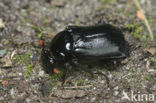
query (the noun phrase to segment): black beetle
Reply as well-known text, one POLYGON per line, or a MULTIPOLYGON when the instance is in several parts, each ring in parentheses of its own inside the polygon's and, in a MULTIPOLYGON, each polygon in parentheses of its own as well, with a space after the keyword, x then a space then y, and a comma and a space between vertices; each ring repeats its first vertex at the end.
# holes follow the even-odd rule
POLYGON ((61 67, 64 71, 68 69, 66 65, 68 64, 71 65, 76 65, 79 63, 92 63, 108 59, 117 59, 126 57, 126 42, 122 33, 121 30, 109 24, 102 24, 104 25, 88 26, 69 26, 64 30, 58 33, 52 40, 48 49, 44 45, 42 50, 41 57, 43 67, 47 73, 59 73, 61 67))

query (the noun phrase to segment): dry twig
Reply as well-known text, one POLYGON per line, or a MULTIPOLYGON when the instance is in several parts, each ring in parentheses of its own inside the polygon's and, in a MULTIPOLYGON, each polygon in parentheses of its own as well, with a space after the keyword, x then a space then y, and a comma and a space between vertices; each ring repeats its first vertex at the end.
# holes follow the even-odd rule
POLYGON ((68 87, 64 87, 62 88, 69 89, 73 89, 82 88, 80 89, 85 88, 89 88, 93 86, 94 85, 87 85, 85 86, 78 86, 68 87))
POLYGON ((153 33, 150 26, 144 13, 142 8, 141 7, 141 6, 138 0, 133 0, 135 4, 142 14, 142 15, 144 19, 145 24, 148 30, 150 38, 151 38, 152 41, 154 37, 153 38, 153 33))

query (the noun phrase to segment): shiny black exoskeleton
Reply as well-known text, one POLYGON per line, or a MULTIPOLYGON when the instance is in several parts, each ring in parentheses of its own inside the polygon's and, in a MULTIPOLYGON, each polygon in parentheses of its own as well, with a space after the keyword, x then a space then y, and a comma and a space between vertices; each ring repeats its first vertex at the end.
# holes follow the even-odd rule
POLYGON ((60 68, 67 69, 68 69, 66 65, 69 64, 84 63, 90 63, 97 62, 102 60, 111 59, 115 59, 122 58, 126 57, 126 49, 125 51, 126 42, 122 33, 120 30, 113 26, 108 24, 103 24, 105 25, 88 26, 84 27, 80 26, 70 26, 68 27, 64 30, 58 33, 52 40, 50 44, 49 48, 47 48, 43 46, 41 57, 43 66, 46 72, 51 73, 53 73, 53 69, 56 68, 59 70, 60 68))

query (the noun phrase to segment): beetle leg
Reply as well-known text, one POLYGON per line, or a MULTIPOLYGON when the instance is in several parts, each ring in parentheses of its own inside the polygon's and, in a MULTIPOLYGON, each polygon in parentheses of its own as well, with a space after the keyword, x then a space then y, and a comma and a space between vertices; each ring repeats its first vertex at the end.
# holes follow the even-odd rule
POLYGON ((66 70, 65 70, 61 78, 62 78, 62 85, 61 83, 62 87, 65 83, 66 81, 66 72, 67 74, 66 70))
POLYGON ((79 71, 83 71, 82 70, 92 75, 90 76, 93 77, 94 77, 94 74, 99 74, 105 77, 107 82, 108 87, 110 87, 110 82, 108 76, 103 73, 99 72, 94 73, 90 70, 92 69, 89 69, 88 65, 82 66, 77 62, 72 62, 72 65, 77 67, 79 71))
POLYGON ((62 78, 62 87, 67 81, 66 80, 68 76, 67 76, 69 68, 70 68, 70 62, 69 64, 68 62, 64 64, 63 69, 63 74, 61 78, 62 78))
POLYGON ((93 74, 99 74, 105 77, 107 82, 108 87, 110 87, 110 82, 108 76, 103 73, 99 72, 97 72, 93 74))
POLYGON ((92 78, 93 76, 94 78, 93 71, 92 73, 91 68, 90 70, 88 65, 82 65, 84 66, 80 65, 76 60, 76 62, 72 62, 72 66, 76 68, 77 70, 81 72, 84 71, 90 74, 92 78))

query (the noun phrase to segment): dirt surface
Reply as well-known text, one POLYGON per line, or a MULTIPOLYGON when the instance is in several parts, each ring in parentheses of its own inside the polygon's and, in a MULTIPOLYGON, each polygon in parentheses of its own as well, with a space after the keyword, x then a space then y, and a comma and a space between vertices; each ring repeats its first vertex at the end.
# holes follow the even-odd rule
MULTIPOLYGON (((0 0, 0 103, 73 103, 85 103, 95 102, 102 103, 134 103, 138 101, 138 103, 150 102, 152 103, 156 102, 156 38, 153 42, 148 39, 148 32, 143 20, 142 22, 136 15, 137 8, 132 0, 0 0), (60 79, 54 76, 50 76, 43 71, 40 62, 40 55, 41 47, 38 45, 41 37, 48 43, 52 37, 69 25, 95 25, 100 21, 110 23, 119 28, 132 27, 132 32, 123 31, 124 35, 130 46, 130 56, 120 61, 121 66, 117 66, 117 63, 109 64, 104 68, 94 67, 91 71, 103 73, 105 75, 96 74, 93 78, 87 73, 77 72, 73 72, 72 75, 67 78, 66 83, 62 87, 60 79), (127 94, 128 98, 124 98, 127 94)), ((156 36, 156 0, 140 0, 140 3, 146 15, 154 36, 156 36)))

